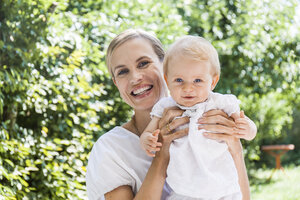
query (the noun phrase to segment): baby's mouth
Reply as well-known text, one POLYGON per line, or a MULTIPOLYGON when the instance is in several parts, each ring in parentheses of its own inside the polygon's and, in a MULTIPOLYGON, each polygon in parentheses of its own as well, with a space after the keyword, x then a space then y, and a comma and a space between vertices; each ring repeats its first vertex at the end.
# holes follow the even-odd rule
POLYGON ((195 97, 193 96, 184 96, 183 98, 187 99, 191 99, 195 97))
POLYGON ((136 96, 141 95, 149 91, 153 88, 153 85, 146 85, 148 86, 141 87, 132 91, 131 94, 131 95, 136 96))

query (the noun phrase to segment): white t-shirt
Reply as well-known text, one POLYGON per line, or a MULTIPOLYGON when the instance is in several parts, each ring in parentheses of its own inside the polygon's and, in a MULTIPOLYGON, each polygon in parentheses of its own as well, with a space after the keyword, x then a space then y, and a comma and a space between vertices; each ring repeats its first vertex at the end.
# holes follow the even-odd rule
POLYGON ((170 97, 160 99, 154 106, 150 115, 161 118, 163 113, 164 109, 168 107, 177 106, 184 110, 182 117, 187 116, 190 118, 189 129, 189 133, 187 136, 174 140, 170 147, 170 160, 167 171, 167 176, 166 181, 173 191, 169 198, 172 199, 183 199, 183 196, 190 197, 184 199, 221 199, 229 196, 230 199, 241 199, 241 195, 237 195, 240 191, 238 180, 238 175, 231 155, 225 142, 209 139, 203 136, 204 130, 198 130, 198 119, 202 117, 203 113, 213 109, 220 109, 227 113, 230 117, 231 114, 239 111, 239 102, 234 95, 225 95, 211 92, 207 100, 191 107, 184 107, 179 105, 170 97))
MULTIPOLYGON (((151 157, 147 156, 145 152, 141 149, 138 136, 124 128, 118 126, 101 136, 93 146, 89 159, 87 168, 86 181, 88 198, 91 200, 100 200, 104 199, 104 194, 111 191, 116 188, 123 185, 130 185, 135 195, 140 188, 152 161, 151 157)), ((162 200, 164 200, 169 193, 166 185, 163 190, 162 200)))

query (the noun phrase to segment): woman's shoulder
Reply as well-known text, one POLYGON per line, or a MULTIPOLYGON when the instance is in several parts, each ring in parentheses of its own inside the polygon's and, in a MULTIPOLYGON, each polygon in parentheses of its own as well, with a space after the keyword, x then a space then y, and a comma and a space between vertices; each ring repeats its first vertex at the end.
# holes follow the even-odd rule
POLYGON ((99 147, 108 146, 112 148, 110 149, 115 149, 115 147, 117 147, 127 142, 131 142, 139 139, 137 135, 136 135, 124 128, 120 126, 117 126, 100 136, 93 146, 93 149, 99 147))
POLYGON ((122 127, 118 126, 109 131, 98 138, 93 147, 89 157, 86 177, 87 189, 89 197, 93 199, 97 199, 104 194, 119 186, 124 185, 129 185, 133 188, 137 187, 136 186, 136 182, 140 178, 136 175, 138 170, 143 170, 147 169, 148 165, 143 166, 137 162, 146 161, 138 157, 141 152, 139 145, 139 137, 122 127), (134 169, 135 165, 136 165, 142 169, 134 169))
POLYGON ((88 167, 90 168, 93 166, 109 166, 113 167, 115 165, 120 165, 125 166, 130 165, 130 163, 138 157, 143 157, 146 155, 141 149, 139 142, 139 137, 126 129, 122 127, 117 126, 101 136, 94 144, 89 156, 88 167))

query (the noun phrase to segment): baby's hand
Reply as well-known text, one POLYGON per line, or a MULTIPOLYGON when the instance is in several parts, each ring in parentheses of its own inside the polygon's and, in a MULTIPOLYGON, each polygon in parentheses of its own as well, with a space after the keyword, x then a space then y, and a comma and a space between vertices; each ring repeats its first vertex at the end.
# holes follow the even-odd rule
POLYGON ((144 132, 140 137, 140 143, 142 148, 144 149, 148 156, 155 157, 155 152, 160 150, 160 148, 162 145, 162 143, 158 142, 158 137, 160 130, 158 129, 152 133, 148 132, 144 132))
POLYGON ((245 117, 244 112, 245 111, 241 111, 240 114, 240 118, 235 119, 236 127, 237 128, 234 128, 235 133, 238 133, 234 135, 236 136, 235 137, 244 139, 249 140, 251 140, 255 138, 257 130, 255 124, 251 122, 252 121, 245 117))

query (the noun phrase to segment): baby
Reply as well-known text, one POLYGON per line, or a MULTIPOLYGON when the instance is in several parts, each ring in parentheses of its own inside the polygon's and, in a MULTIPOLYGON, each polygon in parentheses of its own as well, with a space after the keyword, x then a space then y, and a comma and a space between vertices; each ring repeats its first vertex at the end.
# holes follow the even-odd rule
POLYGON ((237 171, 233 160, 225 142, 208 139, 203 136, 204 129, 198 130, 197 120, 202 117, 203 113, 213 109, 221 109, 234 119, 237 129, 236 135, 241 138, 249 139, 255 137, 248 135, 249 122, 240 111, 238 99, 233 95, 225 95, 212 92, 219 80, 220 72, 220 66, 217 51, 208 41, 203 38, 195 36, 184 36, 172 45, 166 55, 164 62, 164 75, 171 97, 163 98, 153 106, 151 114, 152 119, 140 138, 141 145, 148 155, 154 157, 155 151, 159 151, 161 145, 158 141, 158 123, 166 107, 177 106, 185 111, 181 117, 187 116, 191 119, 189 124, 180 128, 189 128, 189 134, 182 138, 175 140, 170 147, 170 160, 167 172, 167 182, 172 191, 169 199, 176 199, 180 200, 189 199, 226 199, 235 200, 242 199, 242 197, 239 185, 237 171))

